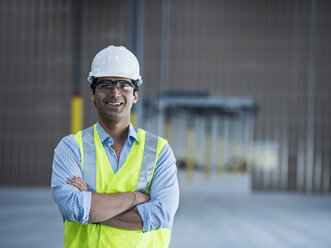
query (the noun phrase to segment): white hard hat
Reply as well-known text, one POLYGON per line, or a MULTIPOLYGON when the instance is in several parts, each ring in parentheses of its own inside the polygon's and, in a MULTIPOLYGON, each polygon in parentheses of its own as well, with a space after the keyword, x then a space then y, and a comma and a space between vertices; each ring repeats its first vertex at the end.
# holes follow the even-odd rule
POLYGON ((97 54, 92 61, 91 70, 87 79, 89 83, 92 83, 95 78, 102 77, 122 77, 129 78, 137 82, 138 86, 142 84, 141 76, 140 74, 139 63, 135 55, 129 50, 122 46, 114 46, 112 45, 105 48, 98 53, 97 54))

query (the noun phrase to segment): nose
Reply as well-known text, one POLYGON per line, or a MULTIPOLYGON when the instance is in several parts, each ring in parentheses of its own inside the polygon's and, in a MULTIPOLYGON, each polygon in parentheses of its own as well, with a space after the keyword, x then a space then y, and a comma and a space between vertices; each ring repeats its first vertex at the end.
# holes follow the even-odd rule
POLYGON ((120 92, 118 88, 117 89, 117 85, 114 85, 112 89, 108 91, 108 94, 112 96, 119 96, 120 94, 120 92))

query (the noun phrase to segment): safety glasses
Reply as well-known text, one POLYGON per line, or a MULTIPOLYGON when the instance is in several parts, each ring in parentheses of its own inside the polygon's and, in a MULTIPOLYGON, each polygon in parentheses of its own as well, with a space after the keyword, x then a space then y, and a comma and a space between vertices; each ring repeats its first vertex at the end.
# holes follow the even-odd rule
POLYGON ((112 90, 116 84, 117 89, 122 92, 126 93, 128 92, 132 92, 135 88, 135 87, 131 82, 124 80, 119 80, 115 81, 109 80, 103 80, 96 83, 96 90, 100 91, 101 92, 106 92, 112 90))

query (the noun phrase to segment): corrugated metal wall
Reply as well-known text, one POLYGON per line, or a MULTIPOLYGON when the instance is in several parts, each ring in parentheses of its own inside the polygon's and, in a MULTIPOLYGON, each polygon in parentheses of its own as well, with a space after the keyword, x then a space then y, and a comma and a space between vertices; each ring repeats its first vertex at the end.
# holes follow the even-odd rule
MULTIPOLYGON (((74 68, 75 30, 74 1, 34 0, 36 1, 15 0, 13 1, 0 1, 0 28, 0 81, 1 93, 0 100, 1 114, 0 185, 48 185, 50 181, 51 166, 54 148, 61 138, 70 133, 70 99, 73 92, 74 68)), ((126 45, 126 1, 104 1, 85 1, 83 31, 83 49, 82 56, 83 62, 82 87, 85 100, 85 127, 92 123, 96 118, 93 107, 89 102, 87 85, 86 80, 91 60, 98 51, 109 43, 126 45)))
POLYGON ((0 175, 1 184, 27 184, 32 185, 49 184, 50 177, 52 153, 56 140, 68 133, 68 120, 70 115, 68 107, 70 103, 72 52, 72 42, 71 7, 69 1, 30 1, 14 0, 14 1, 0 1, 0 23, 1 27, 0 34, 0 90, 1 124, 0 175))
MULTIPOLYGON (((232 96, 253 98, 259 107, 259 114, 255 120, 254 135, 255 144, 251 156, 256 159, 252 161, 253 189, 313 191, 320 192, 331 192, 330 148, 331 92, 330 80, 331 76, 331 3, 326 0, 315 1, 283 0, 279 1, 209 0, 156 1, 145 0, 144 99, 158 99, 160 93, 159 82, 168 77, 166 91, 197 92, 207 92, 211 95, 221 97, 232 96), (269 156, 270 152, 276 157, 269 156)), ((9 0, 0 2, 0 59, 1 115, 0 184, 18 184, 45 185, 49 183, 53 150, 60 138, 69 133, 70 99, 72 88, 75 38, 74 34, 73 1, 40 1, 9 0)), ((82 82, 84 99, 84 127, 92 124, 96 118, 93 105, 89 103, 88 89, 85 82, 91 61, 95 53, 109 44, 128 44, 128 1, 97 1, 85 0, 83 16, 82 82)))

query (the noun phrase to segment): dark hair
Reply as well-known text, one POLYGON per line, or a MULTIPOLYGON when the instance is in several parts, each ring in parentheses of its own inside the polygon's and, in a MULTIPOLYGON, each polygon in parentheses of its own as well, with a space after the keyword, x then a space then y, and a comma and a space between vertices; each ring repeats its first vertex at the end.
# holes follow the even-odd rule
POLYGON ((139 92, 139 87, 137 83, 137 81, 133 80, 131 80, 131 81, 135 88, 133 92, 135 92, 135 91, 139 92))
POLYGON ((97 79, 98 78, 94 78, 91 84, 91 86, 90 86, 93 91, 93 94, 95 94, 96 85, 97 79))
MULTIPOLYGON (((91 86, 90 86, 93 91, 93 94, 95 94, 95 91, 97 82, 97 78, 94 78, 91 84, 91 86)), ((136 91, 139 92, 139 87, 137 83, 137 81, 133 80, 131 80, 131 82, 134 86, 135 87, 133 93, 134 95, 136 91)))

